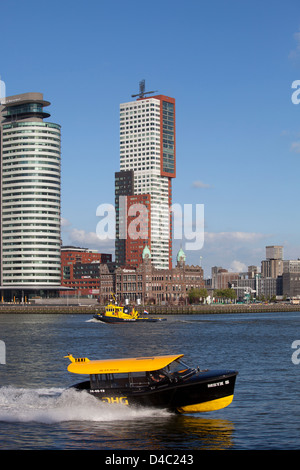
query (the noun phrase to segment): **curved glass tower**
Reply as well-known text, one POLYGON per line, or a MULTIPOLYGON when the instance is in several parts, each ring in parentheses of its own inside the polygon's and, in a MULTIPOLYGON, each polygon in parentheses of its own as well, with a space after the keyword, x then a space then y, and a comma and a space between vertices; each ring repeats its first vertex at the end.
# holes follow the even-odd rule
POLYGON ((60 247, 61 243, 60 226, 61 182, 61 134, 59 125, 43 121, 51 115, 43 110, 51 103, 44 101, 42 93, 27 93, 6 98, 0 107, 1 142, 1 286, 39 287, 44 290, 51 286, 60 286, 60 247))

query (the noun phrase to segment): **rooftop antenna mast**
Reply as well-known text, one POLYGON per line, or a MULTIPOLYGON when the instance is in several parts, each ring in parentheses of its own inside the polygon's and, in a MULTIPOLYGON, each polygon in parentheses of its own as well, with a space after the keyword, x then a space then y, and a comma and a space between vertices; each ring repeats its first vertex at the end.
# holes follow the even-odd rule
POLYGON ((139 92, 140 93, 131 95, 131 97, 135 97, 144 98, 144 96, 147 94, 154 93, 157 91, 153 91, 145 92, 145 80, 141 80, 139 83, 139 92))

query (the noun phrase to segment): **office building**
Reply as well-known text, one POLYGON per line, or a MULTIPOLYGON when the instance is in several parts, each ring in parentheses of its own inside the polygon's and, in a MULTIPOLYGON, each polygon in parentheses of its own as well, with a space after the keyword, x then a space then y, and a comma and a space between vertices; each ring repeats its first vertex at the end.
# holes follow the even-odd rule
POLYGON ((115 172, 115 200, 116 222, 116 232, 115 255, 116 263, 121 266, 126 264, 126 236, 127 214, 125 204, 127 196, 133 195, 134 191, 134 174, 133 170, 115 172), (122 232, 121 234, 120 228, 122 228, 122 232))
POLYGON ((283 258, 283 246, 279 246, 277 245, 275 246, 266 246, 266 259, 268 260, 273 259, 282 260, 283 258))
POLYGON ((300 260, 298 259, 296 260, 289 260, 283 261, 283 273, 300 273, 300 260))
POLYGON ((239 279, 239 273, 234 272, 230 272, 226 269, 225 269, 221 267, 214 266, 216 267, 212 267, 212 289, 226 289, 230 287, 231 283, 236 280, 239 279))
POLYGON ((283 271, 283 246, 266 246, 266 260, 261 261, 261 272, 263 278, 276 278, 282 275, 283 271))
POLYGON ((175 99, 163 95, 145 96, 144 81, 140 83, 140 92, 137 96, 137 100, 120 104, 120 171, 116 173, 116 198, 120 199, 116 204, 116 265, 128 264, 134 266, 142 262, 142 254, 146 244, 151 248, 152 264, 159 269, 172 268, 172 224, 170 214, 170 209, 172 202, 172 180, 176 175, 176 143, 175 120, 175 99), (129 206, 131 210, 131 217, 136 214, 137 225, 132 224, 133 220, 129 219, 129 206), (134 205, 131 196, 140 196, 134 205), (127 238, 138 242, 125 244, 127 238), (124 173, 124 180, 120 179, 124 173), (129 228, 133 229, 130 234, 129 228))
POLYGON ((43 110, 51 103, 44 100, 42 93, 26 93, 1 99, 0 114, 0 125, 1 129, 0 142, 1 173, 0 177, 1 185, 1 250, 0 273, 2 297, 22 296, 23 300, 33 294, 48 295, 50 291, 54 292, 60 284, 60 243, 61 165, 61 132, 60 125, 43 121, 51 115, 43 110))
POLYGON ((285 297, 291 298, 295 298, 300 299, 300 260, 298 259, 296 260, 287 260, 283 262, 282 286, 282 292, 285 297))
POLYGON ((63 246, 61 249, 61 285, 71 290, 60 291, 60 296, 69 296, 95 298, 99 298, 100 280, 100 264, 112 263, 112 255, 85 248, 70 246, 63 246))

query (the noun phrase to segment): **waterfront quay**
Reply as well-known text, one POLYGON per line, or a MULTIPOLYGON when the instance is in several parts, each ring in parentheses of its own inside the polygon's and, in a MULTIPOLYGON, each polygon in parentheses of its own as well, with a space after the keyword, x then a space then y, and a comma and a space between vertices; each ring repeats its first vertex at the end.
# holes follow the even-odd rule
MULTIPOLYGON (((246 313, 283 312, 300 311, 300 305, 284 303, 254 304, 224 304, 202 305, 172 306, 160 306, 156 305, 143 307, 141 306, 135 308, 142 314, 145 308, 150 315, 182 315, 205 314, 219 314, 246 313)), ((0 315, 3 314, 87 314, 92 315, 96 313, 100 313, 104 307, 98 304, 90 305, 46 305, 38 304, 34 305, 24 304, 4 304, 0 306, 0 315)))

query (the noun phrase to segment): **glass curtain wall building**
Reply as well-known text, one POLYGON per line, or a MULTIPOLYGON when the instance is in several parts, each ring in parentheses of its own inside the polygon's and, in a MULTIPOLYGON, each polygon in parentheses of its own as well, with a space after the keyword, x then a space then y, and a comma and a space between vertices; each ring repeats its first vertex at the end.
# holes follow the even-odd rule
POLYGON ((1 160, 1 267, 0 271, 1 281, 1 289, 18 287, 26 289, 31 287, 43 290, 60 285, 60 256, 61 234, 60 214, 61 202, 61 132, 60 125, 43 121, 50 116, 43 108, 51 104, 44 100, 42 93, 27 93, 19 95, 11 96, 3 100, 0 109, 1 134, 0 138, 1 160))

